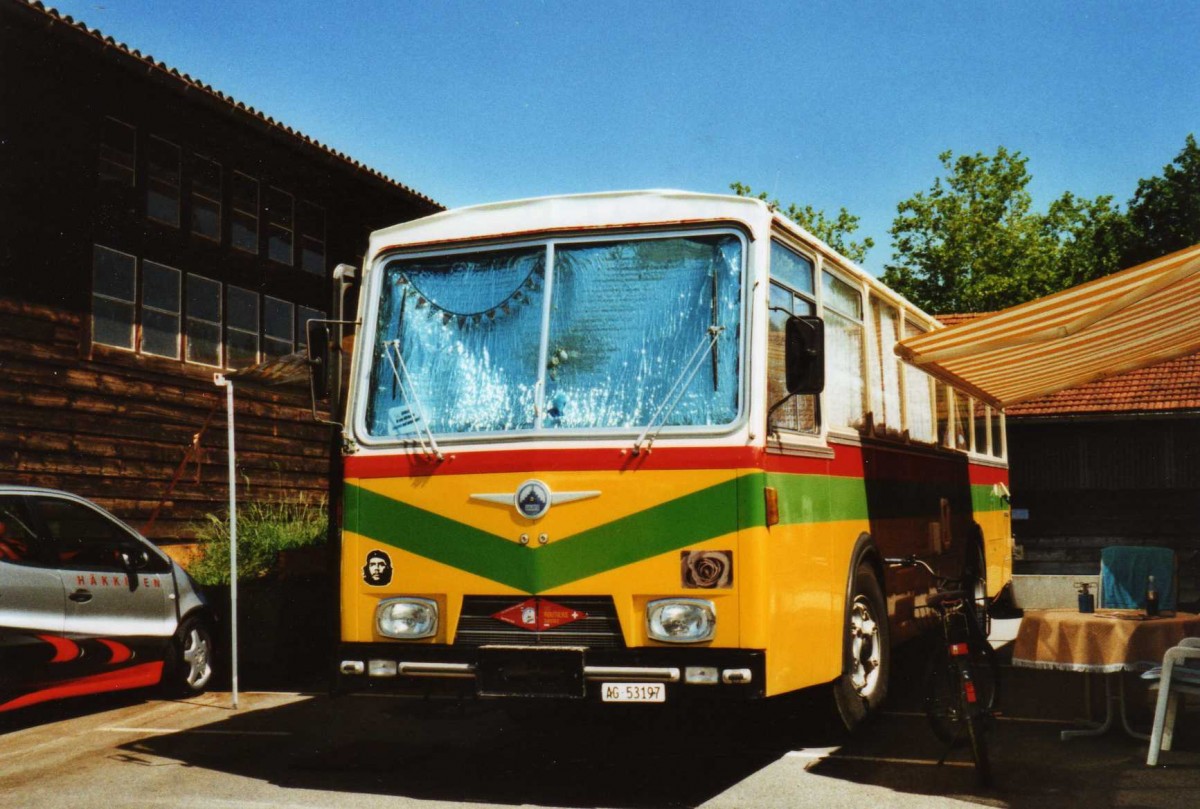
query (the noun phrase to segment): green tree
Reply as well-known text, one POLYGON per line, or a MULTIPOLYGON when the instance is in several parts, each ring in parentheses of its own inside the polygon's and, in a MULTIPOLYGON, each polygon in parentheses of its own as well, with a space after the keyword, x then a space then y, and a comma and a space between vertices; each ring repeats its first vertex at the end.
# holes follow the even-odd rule
POLYGON ((1028 186, 1031 179, 1026 158, 1001 146, 994 155, 976 154, 955 157, 949 150, 939 155, 946 177, 936 177, 931 188, 901 202, 890 232, 894 240, 893 262, 886 265, 882 280, 921 307, 936 313, 989 311, 1004 308, 1053 292, 1097 274, 1097 252, 1111 237, 1112 222, 1120 216, 1108 196, 1090 200, 1078 198, 1068 192, 1052 203, 1045 214, 1034 212, 1028 186))
POLYGON ((867 253, 874 245, 873 239, 867 236, 857 243, 850 238, 859 228, 860 218, 851 214, 843 207, 833 219, 829 218, 824 211, 808 205, 801 207, 792 202, 785 207, 777 200, 768 199, 766 191, 755 194, 749 186, 735 181, 728 186, 739 196, 756 198, 768 203, 771 208, 807 230, 844 256, 857 263, 863 263, 867 253))
POLYGON ((1164 167, 1162 176, 1140 180, 1134 196, 1127 205, 1127 223, 1123 230, 1115 232, 1112 237, 1122 243, 1121 266, 1132 266, 1193 245, 1200 242, 1200 151, 1194 134, 1188 134, 1184 147, 1171 164, 1164 167))

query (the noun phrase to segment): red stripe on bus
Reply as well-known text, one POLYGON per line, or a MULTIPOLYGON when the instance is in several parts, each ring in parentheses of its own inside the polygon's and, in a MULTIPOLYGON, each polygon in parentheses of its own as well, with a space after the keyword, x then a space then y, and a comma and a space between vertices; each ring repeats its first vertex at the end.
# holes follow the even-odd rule
MULTIPOLYGON (((345 477, 360 479, 521 472, 674 470, 723 469, 764 469, 768 472, 829 475, 839 477, 863 477, 865 468, 863 447, 843 444, 831 444, 832 458, 780 454, 753 447, 679 447, 656 449, 635 456, 630 449, 605 448, 502 450, 494 451, 450 452, 440 461, 414 453, 346 457, 345 477)), ((969 465, 969 478, 972 483, 983 484, 1008 481, 1007 468, 969 465)), ((949 461, 964 461, 961 454, 937 453, 926 457, 915 458, 915 462, 931 471, 946 469, 949 461)), ((890 455, 888 447, 873 448, 867 452, 890 455)))
POLYGON ((12 710, 51 700, 108 691, 121 690, 153 685, 161 681, 163 662, 151 662, 115 671, 84 677, 61 684, 29 693, 0 704, 0 711, 12 710))
POLYGON ((442 462, 414 454, 352 456, 345 459, 345 476, 349 478, 374 478, 497 473, 525 470, 542 472, 559 471, 611 471, 757 468, 761 463, 762 449, 750 447, 686 447, 645 450, 635 456, 630 449, 607 448, 507 450, 487 452, 448 452, 442 462))
POLYGON ((971 484, 982 485, 1001 483, 1008 484, 1009 476, 1009 471, 1007 467, 1003 467, 979 465, 971 465, 969 475, 971 484))

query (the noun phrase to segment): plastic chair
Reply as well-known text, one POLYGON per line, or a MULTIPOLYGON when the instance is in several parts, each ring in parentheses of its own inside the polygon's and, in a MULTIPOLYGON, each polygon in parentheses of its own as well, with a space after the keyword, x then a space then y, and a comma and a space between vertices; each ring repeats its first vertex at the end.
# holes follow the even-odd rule
POLYGON ((1139 609, 1144 607, 1148 576, 1153 575, 1161 610, 1174 610, 1176 605, 1175 554, 1170 548, 1133 546, 1111 546, 1102 549, 1098 607, 1110 609, 1139 609))
POLYGON ((1156 766, 1160 750, 1170 751, 1175 721, 1182 699, 1187 696, 1200 696, 1200 638, 1188 637, 1167 651, 1161 667, 1153 669, 1142 674, 1143 679, 1155 679, 1159 681, 1150 687, 1159 689, 1147 760, 1147 766, 1156 766))

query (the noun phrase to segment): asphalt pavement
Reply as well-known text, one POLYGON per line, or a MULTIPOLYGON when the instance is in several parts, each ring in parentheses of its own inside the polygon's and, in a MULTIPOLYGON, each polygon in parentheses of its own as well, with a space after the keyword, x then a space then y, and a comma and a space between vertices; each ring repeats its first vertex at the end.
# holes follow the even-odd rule
MULTIPOLYGON (((1083 675, 1005 668, 1002 714, 993 732, 994 787, 979 788, 964 750, 953 751, 944 765, 936 764, 943 751, 919 710, 921 647, 899 649, 888 709, 872 725, 847 740, 839 734, 820 692, 716 711, 682 710, 672 706, 621 706, 460 704, 282 692, 247 692, 233 711, 227 691, 188 701, 163 701, 143 693, 76 699, 0 716, 0 805, 7 807, 391 807, 510 806, 650 808, 655 807, 1012 807, 1016 809, 1126 807, 1194 807, 1200 804, 1200 725, 1195 714, 1180 716, 1175 750, 1163 754, 1158 768, 1145 767, 1146 744, 1115 730, 1102 736, 1061 742, 1058 735, 1086 711, 1083 675)), ((1134 727, 1148 728, 1151 703, 1139 683, 1129 681, 1134 727)), ((992 638, 1003 656, 1016 623, 997 622, 992 638)), ((1100 712, 1100 693, 1091 693, 1093 709, 1100 712)))

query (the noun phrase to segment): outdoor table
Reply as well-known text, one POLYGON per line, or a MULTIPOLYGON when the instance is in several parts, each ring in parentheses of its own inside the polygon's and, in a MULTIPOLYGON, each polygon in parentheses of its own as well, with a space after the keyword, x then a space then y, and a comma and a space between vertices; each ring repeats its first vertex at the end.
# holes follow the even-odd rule
POLYGON ((1013 649, 1013 666, 1022 667, 1103 674, 1105 678, 1105 717, 1103 722, 1085 729, 1062 731, 1061 739, 1103 734, 1113 724, 1114 680, 1121 724, 1126 733, 1137 739, 1148 740, 1149 736, 1131 730, 1126 716, 1124 686, 1120 673, 1160 663, 1166 651, 1185 637, 1200 635, 1200 615, 1181 612, 1164 612, 1161 616, 1149 617, 1139 610, 1098 610, 1093 614, 1067 609, 1029 610, 1024 613, 1013 649))

